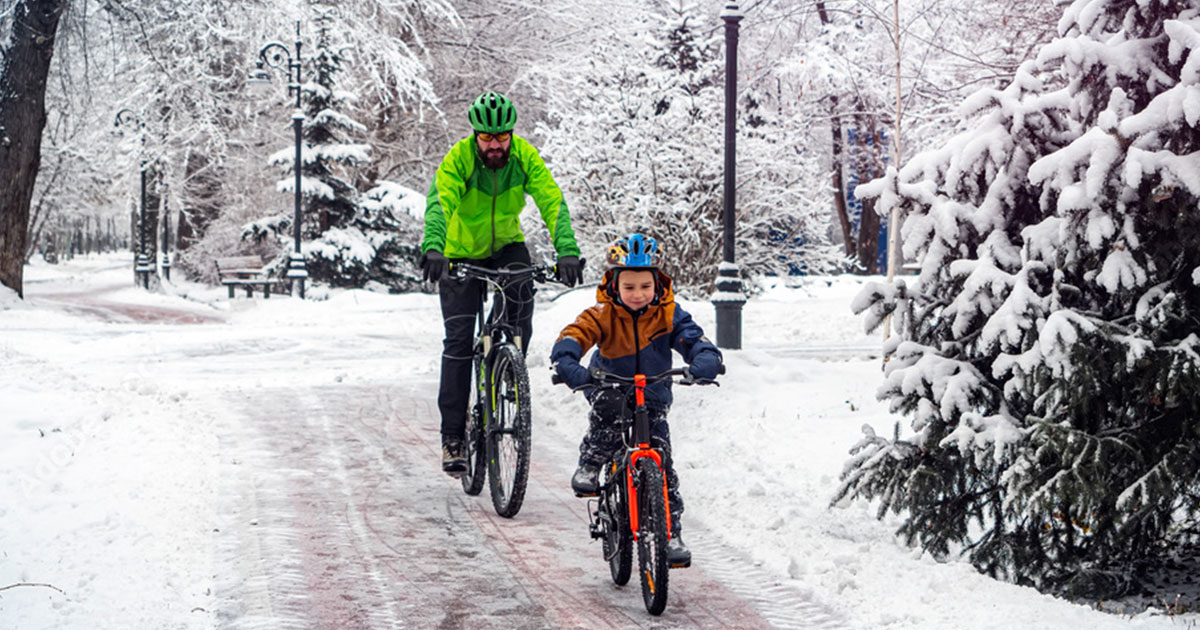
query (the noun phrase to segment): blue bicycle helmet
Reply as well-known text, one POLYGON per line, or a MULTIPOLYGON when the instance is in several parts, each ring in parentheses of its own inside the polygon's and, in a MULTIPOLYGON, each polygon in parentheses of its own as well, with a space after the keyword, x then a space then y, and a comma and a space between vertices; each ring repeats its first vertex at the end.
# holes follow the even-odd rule
POLYGON ((608 249, 606 257, 606 265, 608 269, 604 290, 616 303, 621 303, 618 287, 618 280, 621 271, 654 271, 655 289, 655 297, 652 303, 657 304, 662 295, 663 283, 660 270, 663 260, 662 249, 654 238, 638 233, 631 233, 613 243, 608 249))
POLYGON ((618 240, 609 247, 606 258, 607 266, 613 269, 633 269, 656 270, 660 267, 663 259, 661 247, 655 239, 638 233, 631 233, 618 240))

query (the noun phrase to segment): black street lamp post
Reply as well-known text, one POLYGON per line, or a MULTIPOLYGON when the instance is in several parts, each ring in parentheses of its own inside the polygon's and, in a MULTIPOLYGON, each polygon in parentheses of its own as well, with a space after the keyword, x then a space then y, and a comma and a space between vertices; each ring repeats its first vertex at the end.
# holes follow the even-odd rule
POLYGON ((291 255, 287 277, 293 284, 300 298, 304 298, 305 282, 308 277, 304 257, 301 248, 301 216, 302 196, 301 185, 302 147, 302 126, 305 119, 301 101, 302 67, 300 32, 300 21, 296 22, 295 56, 292 56, 286 45, 276 42, 270 42, 261 49, 256 69, 250 73, 247 83, 252 88, 261 89, 270 85, 269 75, 264 66, 270 66, 288 73, 288 95, 295 94, 295 107, 292 118, 293 122, 295 146, 294 173, 294 249, 291 255))
POLYGON ((746 301, 742 286, 739 268, 735 261, 736 216, 735 212, 737 56, 739 22, 743 17, 736 1, 729 0, 720 15, 725 22, 726 60, 725 117, 724 207, 723 216, 723 255, 716 282, 716 293, 711 297, 716 311, 717 344, 721 349, 741 349, 742 311, 746 301))
POLYGON ((126 108, 119 111, 116 115, 114 125, 119 128, 131 125, 136 125, 139 135, 140 201, 137 225, 138 252, 135 263, 135 286, 140 283, 147 289, 149 288, 149 277, 154 268, 147 254, 146 239, 146 191, 147 161, 145 149, 146 139, 144 121, 132 111, 126 108))
POLYGON ((170 275, 171 265, 169 252, 170 240, 170 218, 167 209, 167 192, 164 184, 162 192, 162 207, 159 214, 162 227, 162 238, 161 242, 162 254, 161 270, 164 280, 170 282, 170 275))

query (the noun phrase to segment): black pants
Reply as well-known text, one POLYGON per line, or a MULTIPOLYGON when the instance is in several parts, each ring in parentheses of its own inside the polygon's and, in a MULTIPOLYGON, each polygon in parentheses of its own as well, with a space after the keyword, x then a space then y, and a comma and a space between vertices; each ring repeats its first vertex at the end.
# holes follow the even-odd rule
MULTIPOLYGON (((482 291, 487 285, 481 280, 444 278, 438 284, 445 331, 438 402, 441 418, 441 432, 444 438, 461 439, 465 433, 468 400, 471 386, 471 364, 476 318, 482 307, 482 291)), ((522 352, 526 351, 532 331, 533 298, 534 288, 530 279, 512 283, 505 289, 503 319, 520 331, 522 352)), ((514 243, 504 247, 489 259, 454 260, 494 269, 531 267, 531 258, 524 243, 514 243)), ((493 297, 493 307, 490 317, 501 316, 497 311, 500 301, 493 297)))
MULTIPOLYGON (((628 393, 611 389, 602 389, 594 393, 591 398, 592 407, 589 417, 589 426, 580 446, 579 463, 601 466, 610 461, 612 457, 624 449, 620 420, 631 417, 634 404, 634 394, 631 389, 628 393)), ((684 509, 684 504, 679 494, 679 482, 673 463, 670 434, 666 410, 648 407, 651 438, 651 444, 661 452, 663 457, 662 467, 666 475, 673 534, 679 535, 681 515, 684 509)))

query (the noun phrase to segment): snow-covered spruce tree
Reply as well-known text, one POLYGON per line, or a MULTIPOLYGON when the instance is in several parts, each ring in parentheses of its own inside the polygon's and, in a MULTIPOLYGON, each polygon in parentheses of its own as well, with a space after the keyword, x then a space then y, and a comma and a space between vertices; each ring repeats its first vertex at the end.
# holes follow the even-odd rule
MULTIPOLYGON (((301 86, 305 115, 302 131, 301 171, 302 212, 301 226, 306 264, 311 278, 336 286, 362 286, 371 276, 369 269, 374 263, 374 251, 352 227, 359 213, 359 196, 349 172, 368 161, 369 145, 347 141, 353 136, 364 134, 367 128, 347 114, 357 99, 353 93, 335 88, 336 80, 347 60, 347 50, 335 45, 331 36, 331 15, 315 6, 318 35, 313 56, 304 62, 312 66, 313 80, 301 86)), ((242 237, 259 241, 271 235, 278 240, 284 251, 291 235, 292 213, 281 213, 246 225, 242 237)), ((294 145, 270 155, 269 162, 282 167, 289 176, 277 182, 276 190, 294 194, 294 145)))
MULTIPOLYGON (((424 228, 425 195, 394 182, 381 181, 365 193, 353 225, 341 233, 348 239, 347 248, 362 248, 361 259, 373 261, 367 269, 367 280, 385 285, 391 293, 423 290, 425 283, 415 262, 420 254, 419 246, 424 228)), ((332 230, 326 234, 326 241, 331 237, 332 230)))
POLYGON ((1060 19, 1059 35, 1002 90, 984 90, 965 101, 965 114, 979 117, 975 127, 859 190, 879 198, 880 212, 900 208, 905 256, 920 261, 921 273, 914 285, 872 285, 853 304, 875 326, 892 312, 895 334, 884 348, 889 357, 879 395, 911 419, 912 434, 887 437, 869 434, 852 450, 836 500, 871 498, 905 518, 899 534, 937 555, 959 550, 987 574, 1078 597, 1111 597, 1134 586, 1141 561, 1196 541, 1200 493, 1200 362, 1197 318, 1200 314, 1200 132, 1200 10, 1184 0, 1075 0, 1060 19))
MULTIPOLYGON (((639 5, 611 28, 636 29, 606 38, 599 31, 584 60, 577 56, 530 71, 525 80, 536 89, 543 85, 549 121, 536 129, 546 140, 543 153, 567 193, 584 251, 597 260, 606 245, 627 232, 644 231, 663 241, 677 285, 685 290, 709 288, 721 257, 723 137, 723 64, 721 31, 710 26, 718 20, 691 2, 677 0, 656 5, 639 5)), ((784 271, 790 264, 800 268, 812 250, 795 247, 796 240, 822 241, 828 229, 822 212, 816 220, 804 211, 803 187, 783 185, 798 181, 793 154, 779 160, 743 160, 756 166, 740 176, 738 251, 744 267, 759 271, 784 271)), ((770 148, 774 155, 787 154, 787 148, 781 143, 770 148)), ((767 146, 765 126, 754 141, 767 146)), ((778 132, 772 138, 785 143, 786 133, 778 132)))

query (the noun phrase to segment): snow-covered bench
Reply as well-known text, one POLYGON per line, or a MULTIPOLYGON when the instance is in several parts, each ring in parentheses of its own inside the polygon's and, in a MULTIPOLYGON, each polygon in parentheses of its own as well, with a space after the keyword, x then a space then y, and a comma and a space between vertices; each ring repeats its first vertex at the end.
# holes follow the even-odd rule
POLYGON ((215 263, 221 284, 227 286, 230 299, 235 298, 235 287, 240 286, 244 287, 248 297, 252 297, 254 286, 261 286, 265 298, 269 298, 272 285, 282 283, 281 279, 270 277, 264 268, 261 256, 237 256, 216 259, 215 263))

